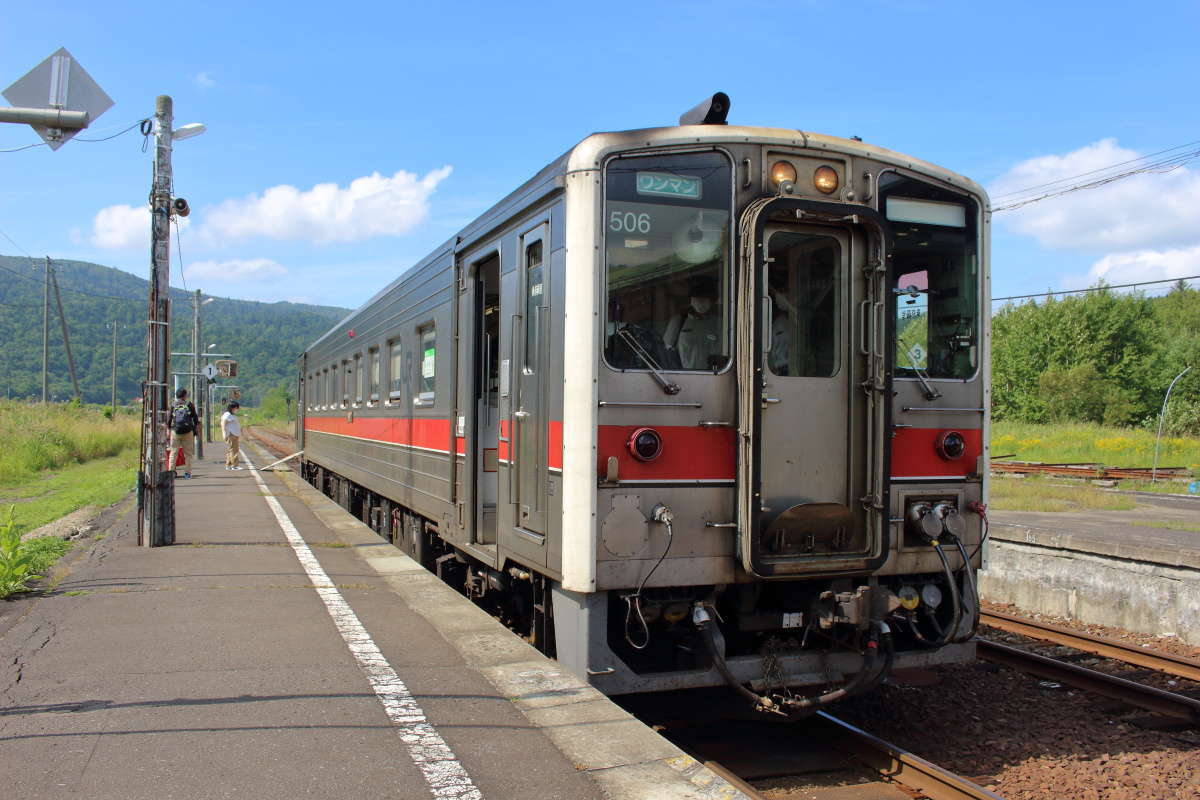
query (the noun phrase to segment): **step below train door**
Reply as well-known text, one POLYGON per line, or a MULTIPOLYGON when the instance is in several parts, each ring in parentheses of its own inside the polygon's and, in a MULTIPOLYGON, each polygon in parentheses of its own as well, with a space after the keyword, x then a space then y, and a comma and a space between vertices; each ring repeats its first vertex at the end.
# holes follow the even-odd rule
POLYGON ((743 247, 742 309, 745 328, 739 338, 741 384, 740 428, 751 433, 742 445, 739 473, 741 547, 743 564, 750 573, 766 578, 858 572, 873 568, 882 552, 882 526, 872 500, 879 469, 880 398, 865 386, 869 375, 878 375, 875 347, 882 318, 868 287, 875 279, 864 275, 865 237, 856 227, 786 222, 805 215, 773 212, 770 203, 756 212, 758 219, 743 227, 743 235, 753 237, 754 248, 743 247))

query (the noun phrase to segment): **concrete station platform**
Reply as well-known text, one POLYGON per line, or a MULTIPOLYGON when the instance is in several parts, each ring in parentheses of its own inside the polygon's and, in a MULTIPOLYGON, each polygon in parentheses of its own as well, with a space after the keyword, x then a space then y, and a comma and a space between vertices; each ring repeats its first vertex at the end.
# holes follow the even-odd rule
MULTIPOLYGON (((194 479, 177 484, 177 544, 156 549, 137 548, 135 515, 128 513, 72 559, 70 572, 51 593, 0 604, 0 773, 9 796, 27 798, 383 797, 408 798, 745 798, 742 793, 518 638, 290 472, 225 471, 215 459, 194 465, 194 479)), ((252 447, 250 457, 260 466, 274 459, 252 447)))
POLYGON ((999 603, 1011 603, 1027 611, 1056 615, 1153 635, 1171 634, 1200 647, 1200 498, 1136 493, 1137 508, 1125 511, 1061 512, 992 511, 987 569, 980 574, 980 589, 984 599, 999 603))

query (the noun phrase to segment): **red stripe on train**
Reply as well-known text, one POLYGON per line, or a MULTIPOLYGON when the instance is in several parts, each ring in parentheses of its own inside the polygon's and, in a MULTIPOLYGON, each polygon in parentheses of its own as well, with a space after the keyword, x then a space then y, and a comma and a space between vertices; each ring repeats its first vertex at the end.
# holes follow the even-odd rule
POLYGON ((976 473, 978 458, 982 453, 982 431, 978 429, 918 428, 896 428, 892 440, 891 476, 896 477, 963 477, 976 473), (941 457, 936 449, 939 435, 952 429, 963 435, 965 443, 964 455, 957 459, 948 460, 941 457))
POLYGON ((451 426, 449 420, 430 418, 359 417, 350 422, 340 417, 305 417, 305 430, 347 436, 438 451, 449 454, 451 426))
POLYGON ((641 426, 603 426, 598 426, 598 475, 606 475, 608 458, 615 456, 618 460, 619 478, 623 481, 653 480, 658 481, 678 480, 682 481, 703 480, 734 481, 736 470, 736 432, 729 428, 704 428, 688 426, 654 426, 663 439, 663 453, 654 461, 644 462, 634 458, 627 448, 627 443, 632 433, 641 426))

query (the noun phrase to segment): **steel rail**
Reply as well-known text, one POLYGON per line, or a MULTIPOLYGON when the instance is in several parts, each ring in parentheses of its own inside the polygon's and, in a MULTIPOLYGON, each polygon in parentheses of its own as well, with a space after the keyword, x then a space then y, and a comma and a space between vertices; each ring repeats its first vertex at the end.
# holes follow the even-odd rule
POLYGON ((919 792, 932 800, 1004 800, 1000 796, 905 750, 823 712, 817 712, 816 718, 822 721, 831 739, 837 740, 860 761, 880 773, 884 778, 919 792))
POLYGON ((751 800, 768 800, 767 797, 746 781, 718 762, 710 760, 703 761, 705 766, 751 800))
POLYGON ((977 643, 977 653, 981 658, 1121 701, 1132 705, 1193 723, 1200 723, 1200 701, 1178 694, 1166 691, 1001 644, 979 639, 977 643))
POLYGON ((1191 680, 1200 682, 1200 662, 1171 654, 1149 650, 1117 641, 1075 631, 1065 627, 1026 619, 1004 613, 984 611, 981 616, 981 622, 989 627, 1061 645, 1191 680))

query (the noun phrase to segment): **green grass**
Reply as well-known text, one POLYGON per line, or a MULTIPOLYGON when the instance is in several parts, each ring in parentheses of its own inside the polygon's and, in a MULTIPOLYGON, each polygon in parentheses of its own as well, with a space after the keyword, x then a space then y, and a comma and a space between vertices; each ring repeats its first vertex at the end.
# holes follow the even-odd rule
POLYGON ((40 537, 23 542, 16 526, 13 510, 11 506, 6 517, 0 525, 0 598, 5 598, 15 593, 29 590, 28 582, 42 577, 42 573, 50 567, 61 557, 71 550, 72 546, 69 542, 53 537, 40 537))
POLYGON ((71 403, 40 405, 0 399, 0 441, 5 445, 0 450, 0 487, 27 479, 45 471, 114 456, 132 447, 136 448, 139 436, 140 417, 126 413, 118 413, 115 419, 107 419, 99 407, 79 406, 71 403))
MULTIPOLYGON (((1111 467, 1148 468, 1154 464, 1156 432, 1133 428, 1120 428, 1081 423, 1037 424, 1000 421, 992 425, 991 451, 992 455, 1015 454, 1012 460, 1054 463, 1096 463, 1111 467)), ((1172 437, 1163 435, 1157 461, 1160 467, 1187 467, 1195 477, 1200 475, 1200 437, 1172 437)))
POLYGON ((1062 479, 1050 479, 1032 476, 1023 479, 1004 477, 997 477, 991 480, 989 494, 989 508, 997 510, 1054 512, 1106 510, 1129 510, 1135 507, 1135 501, 1128 496, 1104 491, 1085 483, 1076 486, 1057 483, 1062 479))
POLYGON ((20 534, 55 520, 88 505, 105 506, 113 503, 135 488, 138 459, 137 450, 133 448, 111 457, 94 460, 84 464, 77 464, 51 472, 44 472, 22 480, 0 484, 0 505, 12 504, 15 509, 15 525, 20 534))

